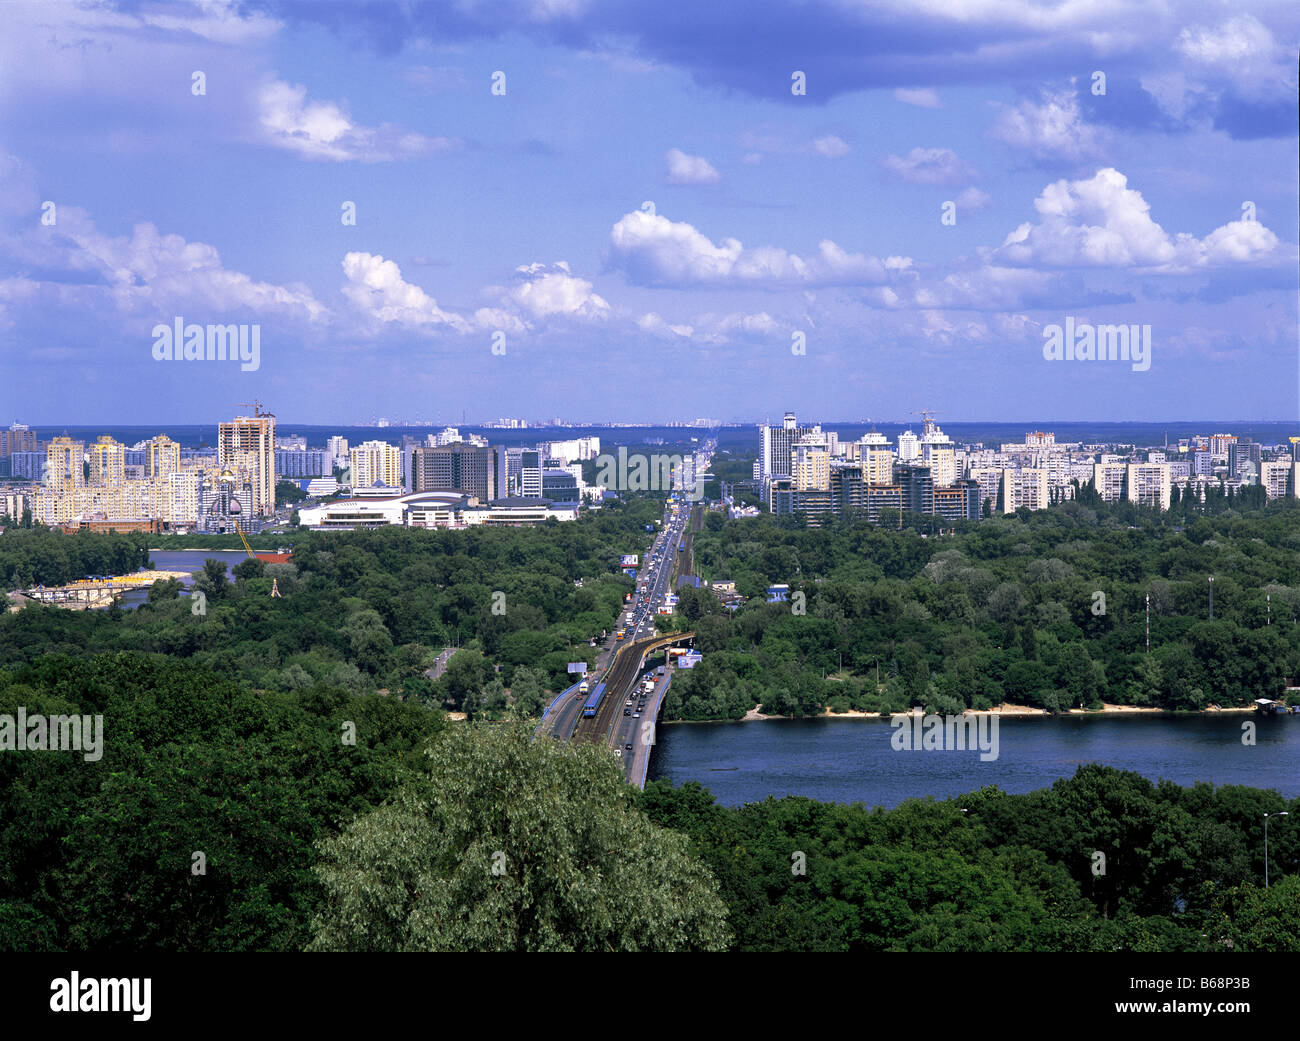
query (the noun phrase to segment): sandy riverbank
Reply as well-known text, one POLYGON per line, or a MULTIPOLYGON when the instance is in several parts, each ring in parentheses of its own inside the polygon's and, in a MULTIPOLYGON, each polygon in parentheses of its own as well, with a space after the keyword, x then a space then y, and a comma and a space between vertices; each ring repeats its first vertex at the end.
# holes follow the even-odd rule
MULTIPOLYGON (((760 711, 761 707, 747 711, 741 721, 751 721, 798 718, 807 719, 820 718, 824 719, 881 718, 880 713, 851 710, 843 712, 834 712, 827 708, 820 715, 795 717, 767 714, 760 711)), ((1123 715, 1173 714, 1171 710, 1157 708, 1104 703, 1100 710, 1078 709, 1068 710, 1066 714, 1090 716, 1123 715)), ((963 715, 995 715, 1005 717, 1034 717, 1051 715, 1047 710, 1037 707, 1005 703, 988 710, 965 709, 963 715)), ((1200 711, 1206 713, 1249 713, 1254 711, 1254 706, 1225 707, 1214 706, 1200 711)), ((890 713, 891 717, 920 714, 920 709, 907 712, 890 713)))
MULTIPOLYGON (((121 583, 116 586, 117 594, 147 588, 155 582, 172 579, 182 580, 193 576, 187 572, 164 570, 148 570, 118 577, 132 580, 129 584, 121 583)), ((113 593, 99 593, 93 597, 47 602, 51 605, 66 610, 89 610, 106 608, 116 599, 113 593)), ((18 611, 30 604, 41 603, 39 599, 31 599, 16 591, 7 594, 8 608, 10 612, 18 611)))

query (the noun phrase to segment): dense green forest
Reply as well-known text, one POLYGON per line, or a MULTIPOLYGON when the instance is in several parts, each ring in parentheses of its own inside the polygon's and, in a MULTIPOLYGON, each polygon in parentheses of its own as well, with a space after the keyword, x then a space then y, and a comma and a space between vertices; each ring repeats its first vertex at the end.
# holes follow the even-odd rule
POLYGON ((917 799, 888 810, 789 798, 725 810, 695 783, 675 789, 656 781, 637 794, 605 750, 534 739, 527 723, 449 724, 438 710, 377 695, 356 695, 320 684, 290 693, 257 692, 195 665, 132 652, 79 658, 54 655, 0 670, 0 714, 102 714, 103 758, 39 751, 0 754, 0 950, 68 951, 734 949, 759 950, 1300 950, 1300 828, 1280 826, 1269 835, 1271 890, 1262 889, 1262 813, 1300 813, 1300 801, 1242 787, 1153 785, 1137 775, 1091 765, 1046 790, 1013 796, 990 787, 945 803, 917 799))
POLYGON ((1282 696, 1285 678, 1300 684, 1300 507, 1285 500, 1249 511, 1225 510, 1184 520, 1132 507, 1067 503, 1048 510, 949 526, 942 537, 915 529, 936 527, 934 518, 900 517, 901 529, 850 521, 808 531, 798 518, 764 517, 731 521, 712 511, 695 543, 696 570, 707 580, 733 580, 750 601, 733 615, 708 589, 683 589, 675 618, 659 620, 661 628, 694 629, 705 661, 674 683, 664 709, 668 719, 737 719, 756 705, 773 714, 815 714, 823 710, 902 711, 918 704, 941 714, 1009 702, 1059 710, 1113 703, 1187 711, 1282 696), (791 586, 791 602, 767 604, 764 592, 775 582, 791 586), (1146 653, 1146 597, 1150 597, 1150 654, 1146 653), (1209 576, 1213 576, 1214 616, 1209 618, 1209 576))
POLYGON ((734 934, 733 949, 757 951, 1297 951, 1300 939, 1300 829, 1275 827, 1269 837, 1271 888, 1263 889, 1262 814, 1300 810, 1300 800, 1284 801, 1274 792, 1231 786, 1153 784, 1137 774, 1092 765, 1046 789, 1015 796, 991 786, 949 801, 909 800, 891 810, 789 797, 727 810, 697 784, 648 783, 640 802, 653 822, 685 833, 718 882, 734 934))
MULTIPOLYGON (((439 706, 500 715, 513 703, 524 716, 539 713, 545 693, 567 687, 567 664, 590 656, 589 640, 612 628, 633 582, 618 570, 619 554, 641 551, 651 538, 643 529, 660 515, 656 501, 640 499, 609 506, 579 522, 526 528, 431 531, 388 529, 350 533, 304 533, 296 537, 293 563, 268 565, 248 559, 234 568, 235 582, 226 581, 224 563, 209 561, 194 582, 204 601, 182 596, 179 582, 156 583, 139 609, 81 612, 35 607, 0 617, 0 662, 28 662, 50 652, 82 656, 123 649, 179 657, 259 690, 294 691, 322 682, 356 693, 384 690, 439 706), (424 676, 444 646, 461 647, 438 682, 424 676), (270 598, 273 580, 282 596, 270 598)), ((116 554, 126 572, 146 562, 145 536, 70 534, 39 530, 6 533, 0 540, 0 565, 29 581, 53 582, 105 570, 116 554)))

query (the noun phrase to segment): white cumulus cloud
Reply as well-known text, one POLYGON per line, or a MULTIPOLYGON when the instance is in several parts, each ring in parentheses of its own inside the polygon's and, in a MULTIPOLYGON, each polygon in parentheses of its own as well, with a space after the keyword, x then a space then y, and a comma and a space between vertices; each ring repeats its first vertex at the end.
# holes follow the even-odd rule
POLYGON ((1024 266, 1144 268, 1174 271, 1257 261, 1277 251, 1278 237, 1258 221, 1239 220, 1224 225, 1200 240, 1188 233, 1169 234, 1150 217, 1150 207, 1138 190, 1128 187, 1126 176, 1112 168, 1104 168, 1087 180, 1060 180, 1046 187, 1034 203, 1040 222, 1021 224, 1007 236, 997 253, 1003 262, 1024 266))
POLYGON ((717 184, 723 177, 706 158, 686 154, 677 148, 672 148, 666 154, 667 168, 667 178, 670 183, 679 184, 717 184))
POLYGON ((371 127, 355 124, 342 107, 331 102, 308 100, 305 86, 291 84, 275 79, 268 79, 262 83, 257 92, 258 121, 265 140, 309 160, 381 162, 455 149, 460 142, 447 138, 433 138, 389 124, 371 127))
POLYGON ((379 255, 364 252, 349 252, 343 259, 342 265, 346 281, 342 289, 343 294, 364 316, 381 323, 396 323, 409 328, 447 326, 463 332, 469 330, 470 324, 459 315, 442 310, 422 288, 403 280, 398 264, 379 255))
POLYGON ((591 282, 573 275, 567 262, 560 261, 549 267, 538 262, 517 268, 521 281, 505 293, 515 306, 535 317, 565 316, 586 319, 604 318, 610 313, 610 307, 602 297, 595 293, 591 282))
POLYGON ((661 215, 635 211, 623 216, 611 230, 610 259, 633 283, 655 286, 796 286, 877 284, 888 280, 892 272, 900 272, 911 262, 906 258, 891 258, 888 264, 871 255, 849 252, 828 239, 819 243, 817 254, 805 258, 775 246, 745 247, 733 237, 716 244, 689 223, 672 221, 661 215))

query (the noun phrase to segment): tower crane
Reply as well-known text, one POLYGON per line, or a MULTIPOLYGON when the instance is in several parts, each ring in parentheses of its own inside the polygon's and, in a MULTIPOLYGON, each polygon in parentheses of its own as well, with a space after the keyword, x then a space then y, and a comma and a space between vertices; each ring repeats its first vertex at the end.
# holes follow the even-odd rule
POLYGON ((928 434, 933 432, 935 425, 932 417, 943 413, 933 410, 925 409, 908 412, 912 415, 920 415, 923 419, 923 433, 928 434))

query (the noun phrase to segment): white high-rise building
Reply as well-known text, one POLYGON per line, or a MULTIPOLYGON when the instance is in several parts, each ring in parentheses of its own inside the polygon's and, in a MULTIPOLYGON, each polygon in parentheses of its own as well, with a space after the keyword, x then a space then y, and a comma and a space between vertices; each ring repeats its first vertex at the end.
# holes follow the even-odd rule
POLYGON ((794 412, 786 412, 781 427, 771 426, 761 426, 760 479, 766 483, 774 476, 790 476, 793 463, 792 452, 795 443, 807 435, 822 433, 819 426, 807 428, 799 426, 794 412))
POLYGON ((1039 469, 1005 469, 1003 473, 1002 496, 1004 513, 1014 513, 1018 508, 1023 507, 1033 510, 1047 509, 1049 502, 1049 495, 1046 471, 1039 469))
POLYGON ((938 425, 928 425, 920 442, 921 461, 930 467, 934 486, 950 486, 955 483, 957 476, 954 446, 950 437, 942 432, 938 425))
POLYGON ((331 469, 349 466, 349 447, 348 440, 341 436, 332 436, 327 439, 326 445, 329 456, 328 462, 330 463, 331 469))
POLYGON ((894 452, 890 449, 885 435, 875 432, 862 436, 859 442, 858 455, 866 484, 872 485, 891 485, 893 481, 894 452))
POLYGON ((400 448, 383 441, 371 440, 351 448, 352 488, 369 488, 377 483, 394 488, 401 488, 403 479, 402 468, 402 453, 400 448))
POLYGON ((1127 501, 1141 505, 1156 506, 1162 510, 1169 510, 1171 495, 1171 481, 1168 463, 1129 463, 1127 470, 1127 501))
POLYGON ((1276 460, 1261 462, 1260 483, 1265 489, 1266 495, 1269 499, 1286 498, 1293 469, 1293 462, 1289 457, 1276 460))
POLYGON ((1125 497, 1125 483, 1127 475, 1126 463, 1106 461, 1093 465, 1093 485, 1104 502, 1118 502, 1125 497))
POLYGON ((900 463, 908 463, 917 460, 920 455, 919 440, 911 430, 907 430, 898 436, 898 459, 900 463))

